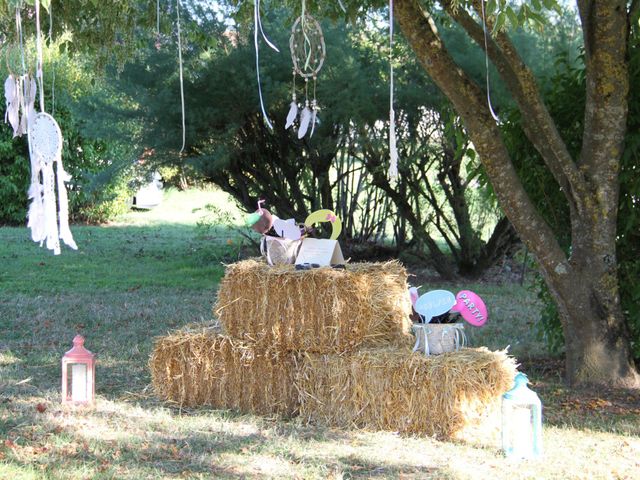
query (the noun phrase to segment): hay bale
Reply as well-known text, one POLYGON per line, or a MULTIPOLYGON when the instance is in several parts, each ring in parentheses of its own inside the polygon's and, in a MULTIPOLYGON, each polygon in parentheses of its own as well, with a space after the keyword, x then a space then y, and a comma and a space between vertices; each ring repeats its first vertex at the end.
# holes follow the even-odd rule
POLYGON ((404 349, 388 348, 376 350, 363 350, 350 355, 306 355, 296 380, 301 397, 300 415, 306 420, 326 425, 350 428, 355 427, 377 430, 385 430, 432 435, 444 438, 452 437, 473 423, 477 423, 493 411, 502 393, 511 388, 516 370, 514 360, 502 352, 491 352, 486 349, 467 349, 430 357, 404 349))
POLYGON ((219 333, 218 329, 197 329, 189 328, 158 339, 149 362, 155 392, 161 398, 188 407, 207 405, 217 408, 231 409, 249 413, 293 415, 298 411, 298 396, 293 382, 296 359, 292 354, 285 355, 274 352, 256 350, 251 344, 237 341, 219 333))
POLYGON ((214 310, 228 334, 234 338, 247 339, 285 351, 304 351, 321 353, 350 351, 362 346, 378 346, 411 343, 410 326, 411 306, 407 289, 407 272, 399 262, 348 264, 345 270, 329 268, 296 271, 293 265, 269 266, 262 261, 246 260, 228 266, 219 288, 217 305, 214 310))

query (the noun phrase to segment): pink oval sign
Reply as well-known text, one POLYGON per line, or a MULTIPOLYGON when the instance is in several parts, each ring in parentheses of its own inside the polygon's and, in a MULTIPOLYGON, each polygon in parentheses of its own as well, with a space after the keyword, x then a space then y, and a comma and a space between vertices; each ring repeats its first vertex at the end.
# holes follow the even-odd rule
POLYGON ((487 309, 482 299, 476 293, 466 290, 462 290, 456 296, 456 304, 452 307, 451 311, 456 312, 460 312, 463 318, 469 323, 474 326, 479 327, 484 325, 488 318, 487 309))

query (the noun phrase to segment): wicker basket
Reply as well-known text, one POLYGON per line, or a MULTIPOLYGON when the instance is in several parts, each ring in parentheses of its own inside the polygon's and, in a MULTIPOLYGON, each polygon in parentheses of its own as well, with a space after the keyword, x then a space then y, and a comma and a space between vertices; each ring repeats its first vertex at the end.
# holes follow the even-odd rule
POLYGON ((425 323, 413 324, 413 330, 416 337, 416 342, 412 351, 420 351, 428 355, 435 355, 447 352, 456 351, 465 346, 467 342, 463 323, 435 324, 425 323))

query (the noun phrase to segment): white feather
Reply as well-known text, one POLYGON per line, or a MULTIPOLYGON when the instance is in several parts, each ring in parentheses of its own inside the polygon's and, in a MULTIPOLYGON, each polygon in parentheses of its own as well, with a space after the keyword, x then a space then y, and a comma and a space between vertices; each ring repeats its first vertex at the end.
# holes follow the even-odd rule
POLYGON ((285 129, 288 129, 293 123, 298 113, 298 109, 297 105, 295 101, 292 101, 290 105, 290 109, 287 116, 286 120, 285 129))
POLYGON ((300 115, 300 127, 298 131, 298 138, 301 139, 304 137, 307 132, 311 118, 311 110, 306 106, 302 111, 300 115))
POLYGON ((19 89, 18 79, 11 75, 9 75, 5 81, 5 87, 6 109, 5 119, 11 126, 14 132, 13 137, 17 136, 20 129, 19 108, 19 89))
POLYGON ((317 119, 317 110, 315 109, 313 109, 311 117, 311 128, 310 137, 312 137, 314 132, 317 119))

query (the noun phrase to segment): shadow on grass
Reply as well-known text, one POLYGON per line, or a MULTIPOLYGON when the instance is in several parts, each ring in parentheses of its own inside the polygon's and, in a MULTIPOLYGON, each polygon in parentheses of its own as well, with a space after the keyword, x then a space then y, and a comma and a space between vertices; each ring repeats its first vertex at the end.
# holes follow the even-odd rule
POLYGON ((445 479, 454 478, 438 467, 407 465, 400 464, 396 465, 381 464, 365 460, 356 455, 350 455, 348 456, 340 457, 339 460, 343 465, 343 474, 348 478, 365 478, 369 479, 376 478, 413 478, 428 479, 432 478, 445 479))
MULTIPOLYGON (((103 440, 92 437, 90 425, 85 431, 72 427, 60 428, 58 423, 45 420, 43 415, 24 413, 9 420, 0 421, 0 429, 8 432, 7 438, 0 447, 0 457, 4 463, 14 466, 17 471, 27 471, 34 466, 44 475, 58 478, 70 476, 80 467, 85 471, 89 470, 91 479, 112 478, 146 478, 150 476, 162 478, 174 474, 202 474, 207 478, 246 478, 246 474, 235 467, 218 465, 217 458, 227 453, 240 453, 257 448, 266 440, 259 432, 243 435, 226 432, 190 432, 186 434, 154 433, 126 440, 103 440), (36 426, 27 434, 19 428, 25 425, 36 426)), ((55 412, 58 417, 69 413, 55 412)))
POLYGON ((633 389, 595 387, 569 388, 563 380, 565 372, 564 359, 560 357, 540 357, 523 362, 522 369, 528 372, 532 384, 531 388, 539 395, 543 405, 543 421, 548 425, 559 427, 640 436, 640 392, 633 389))

